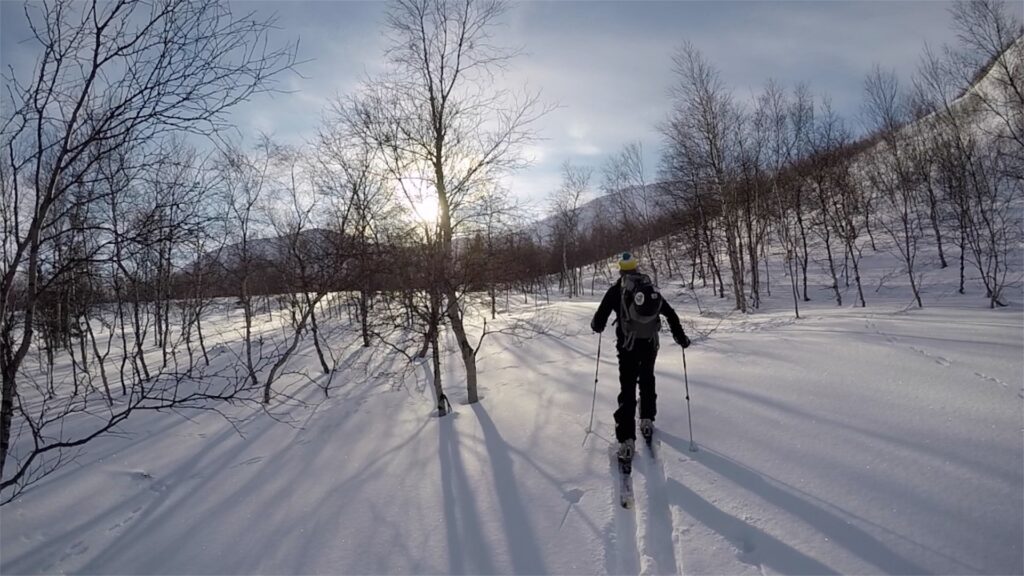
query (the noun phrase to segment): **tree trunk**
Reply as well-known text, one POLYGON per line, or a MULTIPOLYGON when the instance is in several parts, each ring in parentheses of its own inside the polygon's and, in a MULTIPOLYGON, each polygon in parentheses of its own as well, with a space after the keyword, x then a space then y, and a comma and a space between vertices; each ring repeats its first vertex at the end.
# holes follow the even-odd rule
POLYGON ((743 313, 747 312, 744 281, 744 271, 741 259, 741 248, 738 247, 738 240, 735 224, 728 221, 728 217, 726 217, 725 227, 726 237, 726 244, 732 277, 733 285, 733 292, 735 303, 735 307, 743 313))
POLYGON ((369 332, 368 315, 369 302, 367 290, 362 290, 359 292, 358 303, 358 313, 363 344, 364 348, 370 346, 369 332))
POLYGON ((448 288, 446 296, 447 302, 447 314, 457 341, 466 370, 468 403, 472 404, 478 401, 477 372, 475 351, 469 341, 458 304, 457 295, 454 289, 448 288))
POLYGON ((290 345, 278 360, 275 362, 270 371, 264 386, 263 404, 270 404, 271 396, 272 386, 277 377, 279 371, 290 358, 299 344, 303 332, 313 310, 323 296, 323 292, 311 300, 310 306, 306 309, 295 327, 290 345))
POLYGON ((322 370, 323 374, 327 374, 331 371, 325 359, 325 357, 321 345, 319 335, 319 329, 315 309, 315 304, 312 304, 309 300, 308 294, 303 293, 307 301, 307 306, 311 307, 310 317, 311 334, 313 338, 315 348, 322 370))
POLYGON ((448 414, 446 399, 443 391, 440 354, 437 330, 431 332, 429 344, 432 356, 432 366, 433 384, 439 418, 448 414))
POLYGON ((2 479, 4 467, 9 450, 14 408, 14 399, 17 392, 15 375, 17 368, 8 362, 8 351, 5 344, 3 352, 4 360, 2 379, 2 400, 0 400, 0 479, 2 479))
POLYGON ((802 214, 802 207, 801 198, 802 194, 799 190, 797 193, 796 216, 801 239, 802 255, 798 254, 802 275, 802 281, 803 301, 810 301, 808 294, 808 282, 807 273, 809 256, 807 244, 807 234, 802 214))

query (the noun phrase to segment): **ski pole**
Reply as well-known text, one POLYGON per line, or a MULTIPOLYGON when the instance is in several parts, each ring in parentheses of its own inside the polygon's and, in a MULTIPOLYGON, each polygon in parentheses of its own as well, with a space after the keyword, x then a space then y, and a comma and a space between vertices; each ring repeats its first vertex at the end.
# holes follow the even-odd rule
POLYGON ((590 419, 582 445, 585 445, 587 439, 592 431, 592 427, 596 402, 596 396, 598 381, 601 346, 603 333, 599 333, 599 340, 597 354, 597 363, 595 369, 594 392, 593 390, 592 407, 590 417, 590 419))
POLYGON ((683 365, 684 369, 684 380, 687 405, 689 430, 690 440, 689 451, 693 452, 697 452, 697 447, 693 440, 692 423, 692 416, 690 406, 690 397, 688 385, 687 365, 686 363, 685 348, 681 348, 682 352, 683 365))

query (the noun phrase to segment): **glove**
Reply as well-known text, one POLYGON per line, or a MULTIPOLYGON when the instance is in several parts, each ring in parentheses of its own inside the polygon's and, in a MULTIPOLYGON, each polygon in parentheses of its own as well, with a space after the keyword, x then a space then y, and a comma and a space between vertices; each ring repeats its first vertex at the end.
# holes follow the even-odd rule
POLYGON ((605 327, 603 323, 599 324, 596 319, 593 319, 591 323, 591 329, 596 333, 602 333, 605 327))
POLYGON ((684 349, 690 346, 691 342, 690 340, 682 330, 673 333, 673 338, 677 344, 678 344, 684 349))

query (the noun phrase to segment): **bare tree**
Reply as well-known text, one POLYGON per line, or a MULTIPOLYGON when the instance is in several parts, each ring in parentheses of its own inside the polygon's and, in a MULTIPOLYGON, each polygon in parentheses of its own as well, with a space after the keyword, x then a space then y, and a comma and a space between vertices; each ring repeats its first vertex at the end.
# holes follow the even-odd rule
MULTIPOLYGON (((539 106, 537 94, 520 96, 495 86, 493 73, 507 65, 516 53, 492 44, 491 31, 505 10, 505 4, 497 0, 399 0, 388 9, 386 24, 389 46, 387 51, 389 71, 366 85, 362 98, 378 103, 367 108, 375 113, 372 136, 381 149, 392 178, 407 183, 416 182, 427 193, 436 197, 439 215, 442 278, 455 278, 445 272, 455 262, 453 241, 470 205, 496 178, 525 164, 519 154, 520 147, 534 139, 530 127, 545 110, 539 106)), ((444 291, 446 315, 457 340, 466 370, 469 402, 478 401, 476 351, 465 328, 461 298, 465 288, 449 281, 444 291)))
MULTIPOLYGON (((38 305, 49 289, 40 273, 40 264, 50 248, 55 213, 65 207, 81 184, 95 181, 98 169, 107 159, 152 148, 174 133, 212 134, 224 125, 225 113, 234 105, 267 88, 275 74, 292 66, 292 48, 272 49, 267 42, 272 22, 236 17, 218 3, 181 0, 164 0, 156 2, 58 2, 29 5, 25 12, 41 55, 28 82, 10 78, 9 102, 0 129, 0 146, 3 150, 3 202, 13 208, 3 211, 4 251, 0 290, 0 371, 3 379, 0 412, 0 474, 5 474, 0 487, 22 486, 41 455, 89 440, 94 434, 76 440, 54 439, 34 425, 35 448, 30 448, 12 474, 5 468, 11 444, 12 425, 17 414, 27 417, 19 408, 19 371, 34 339, 38 305)), ((136 406, 130 405, 97 427, 97 434, 108 430, 136 406)), ((103 198, 80 197, 74 203, 91 205, 103 198)))
POLYGON ((735 307, 746 313, 745 274, 742 258, 739 211, 735 209, 735 177, 738 165, 738 148, 741 123, 741 112, 715 70, 692 44, 686 44, 673 56, 677 81, 672 90, 674 106, 666 131, 669 141, 669 158, 666 163, 670 171, 678 175, 675 180, 692 182, 699 187, 710 191, 721 207, 721 217, 725 240, 725 250, 729 261, 735 307))
POLYGON ((562 182, 551 202, 551 212, 554 219, 554 226, 552 230, 552 243, 559 251, 561 266, 559 280, 560 288, 566 291, 570 298, 582 294, 582 268, 576 253, 581 239, 581 223, 582 210, 589 187, 593 171, 588 167, 576 166, 567 160, 562 166, 562 182))
POLYGON ((345 269, 344 281, 354 289, 356 310, 364 347, 369 347, 371 334, 370 320, 374 298, 374 285, 383 253, 381 251, 386 228, 399 221, 399 211, 393 187, 387 184, 387 167, 382 159, 380 148, 374 138, 379 135, 371 124, 379 114, 368 107, 371 103, 338 98, 331 103, 317 138, 315 153, 317 168, 315 172, 316 186, 329 200, 332 216, 330 227, 334 243, 334 261, 345 269))
POLYGON ((863 234, 865 230, 867 217, 863 207, 865 202, 863 187, 857 184, 856 179, 852 177, 851 158, 841 151, 837 151, 836 163, 830 176, 834 188, 832 198, 832 208, 829 213, 833 221, 833 226, 844 245, 844 260, 848 259, 853 268, 855 282, 861 307, 866 307, 860 271, 860 263, 863 252, 863 234))
POLYGON ((1007 281, 1009 246, 1021 237, 1021 225, 1010 207, 1019 196, 1024 174, 1024 115, 1021 88, 1024 84, 1024 42, 1021 38, 1021 24, 998 2, 979 1, 970 3, 957 3, 952 10, 960 42, 960 50, 948 48, 941 55, 927 49, 915 81, 915 103, 928 114, 920 123, 922 132, 921 155, 928 159, 928 167, 922 176, 927 178, 929 201, 933 195, 945 205, 953 230, 953 243, 959 248, 960 292, 964 292, 966 261, 978 268, 991 307, 1002 304, 1002 290, 1007 281))
POLYGON ((997 140, 1005 141, 1004 150, 1015 157, 1016 164, 1024 163, 1024 27, 1010 8, 1014 4, 991 0, 956 1, 951 11, 962 50, 951 55, 961 73, 961 84, 966 90, 967 99, 977 104, 996 120, 992 134, 997 140))
POLYGON ((465 270, 463 274, 466 282, 473 290, 486 289, 492 321, 497 318, 498 310, 497 302, 499 289, 506 291, 506 313, 508 309, 508 296, 514 277, 511 270, 513 263, 506 243, 512 235, 516 225, 522 223, 520 205, 509 195, 507 190, 496 187, 486 192, 479 204, 480 212, 471 220, 470 227, 474 234, 473 241, 466 257, 462 259, 465 270))
POLYGON ((230 148, 224 151, 220 167, 221 174, 220 183, 222 197, 221 201, 226 210, 225 219, 229 224, 227 237, 231 243, 214 256, 216 263, 232 282, 233 293, 243 313, 243 356, 240 360, 250 386, 254 389, 260 387, 259 374, 262 368, 264 339, 254 337, 255 298, 263 291, 255 285, 261 267, 267 268, 270 254, 264 243, 262 250, 256 242, 260 230, 267 227, 262 218, 265 213, 263 206, 266 200, 270 166, 273 152, 271 142, 264 136, 256 152, 249 154, 235 147, 230 148))
MULTIPOLYGON (((918 107, 930 111, 930 115, 919 121, 926 132, 930 162, 930 180, 936 184, 929 187, 930 213, 933 226, 940 225, 947 219, 941 212, 943 208, 950 213, 948 219, 952 224, 952 242, 959 250, 959 292, 964 294, 965 276, 965 265, 968 248, 966 240, 970 223, 968 215, 970 209, 969 196, 966 191, 970 181, 969 169, 976 147, 976 139, 970 126, 973 116, 969 107, 957 103, 961 91, 959 74, 957 70, 959 58, 948 52, 943 56, 926 47, 919 69, 915 76, 913 97, 918 107)), ((936 240, 940 243, 941 234, 936 230, 936 240)))
POLYGON ((816 118, 812 140, 811 156, 808 160, 808 181, 813 191, 817 210, 812 227, 824 245, 827 265, 832 290, 837 306, 842 306, 842 293, 840 289, 837 258, 834 252, 833 235, 836 231, 833 225, 837 220, 837 216, 834 212, 834 198, 839 192, 846 179, 846 165, 841 157, 847 140, 845 128, 841 120, 834 112, 829 101, 825 100, 821 107, 822 111, 816 118))
POLYGON ((806 257, 801 258, 799 239, 795 227, 802 217, 802 190, 798 178, 786 178, 783 172, 791 170, 797 151, 798 144, 807 130, 808 116, 806 107, 790 102, 781 86, 774 82, 769 82, 760 97, 755 115, 760 120, 756 123, 765 135, 766 142, 765 163, 771 175, 771 195, 776 206, 776 231, 785 251, 784 259, 789 277, 795 316, 799 319, 799 269, 795 266, 806 261, 806 257))
POLYGON ((866 120, 879 136, 879 143, 869 154, 866 163, 869 181, 880 197, 880 201, 887 209, 879 218, 879 224, 887 231, 893 242, 893 246, 904 265, 915 301, 919 308, 923 306, 920 295, 920 280, 916 264, 922 232, 921 217, 919 206, 919 174, 913 167, 915 154, 913 136, 902 130, 909 119, 906 99, 900 91, 895 74, 876 67, 865 81, 866 102, 865 107, 866 120))
POLYGON ((307 325, 322 372, 325 376, 332 371, 325 354, 325 348, 333 366, 334 358, 327 343, 321 338, 317 314, 318 305, 336 285, 335 260, 331 251, 331 233, 325 229, 316 227, 316 216, 324 210, 325 198, 314 184, 313 170, 317 166, 303 160, 303 151, 294 147, 281 146, 276 150, 275 159, 280 179, 275 187, 278 198, 277 210, 272 213, 270 220, 278 238, 283 240, 279 248, 278 263, 284 268, 285 278, 284 285, 294 332, 293 345, 283 361, 293 352, 299 341, 303 330, 307 325))
POLYGON ((607 159, 603 166, 603 179, 602 186, 604 193, 614 198, 618 220, 617 224, 624 233, 630 246, 641 246, 646 256, 646 267, 651 270, 656 285, 658 281, 658 264, 653 252, 655 244, 655 210, 658 205, 654 186, 650 185, 644 158, 642 145, 638 140, 627 144, 615 155, 607 159))

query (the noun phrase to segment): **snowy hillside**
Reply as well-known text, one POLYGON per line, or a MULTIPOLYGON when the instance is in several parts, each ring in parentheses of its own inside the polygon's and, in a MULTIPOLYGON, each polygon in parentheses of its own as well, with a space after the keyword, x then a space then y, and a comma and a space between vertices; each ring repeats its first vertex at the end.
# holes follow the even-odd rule
MULTIPOLYGON (((494 333, 480 352, 483 401, 465 406, 454 343, 449 341, 447 388, 456 412, 436 419, 425 367, 411 370, 392 356, 356 348, 354 333, 336 325, 332 343, 343 362, 331 379, 329 399, 298 372, 309 374, 322 387, 310 343, 291 367, 291 400, 279 396, 271 408, 275 417, 243 407, 229 408, 233 423, 212 412, 159 413, 132 418, 116 434, 93 441, 70 463, 1 509, 0 573, 246 574, 353 573, 686 573, 690 574, 961 573, 1021 574, 1024 570, 1024 418, 1024 318, 1018 293, 1010 307, 989 311, 978 294, 956 295, 954 272, 929 272, 924 310, 908 309, 909 295, 888 255, 882 252, 864 257, 871 293, 868 308, 834 308, 822 290, 794 321, 779 273, 763 312, 748 316, 729 314, 727 302, 668 281, 665 290, 697 342, 686 352, 696 452, 690 452, 681 350, 664 337, 658 367, 657 459, 641 451, 635 464, 636 511, 619 508, 610 441, 617 383, 615 359, 607 333, 603 340, 593 433, 586 442, 598 339, 586 329, 599 297, 522 306, 513 313, 549 329, 525 340, 494 333)), ((230 363, 239 318, 212 312, 221 343, 215 362, 230 363)), ((263 328, 267 339, 279 333, 269 321, 263 328)))
MULTIPOLYGON (((578 230, 591 230, 599 223, 615 226, 624 215, 634 220, 645 215, 656 215, 660 209, 675 205, 671 197, 666 194, 664 188, 656 182, 643 187, 631 186, 614 193, 603 193, 594 198, 582 203, 578 208, 578 230)), ((525 227, 524 232, 534 238, 544 241, 550 241, 558 225, 558 216, 553 214, 534 221, 525 227)))

